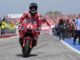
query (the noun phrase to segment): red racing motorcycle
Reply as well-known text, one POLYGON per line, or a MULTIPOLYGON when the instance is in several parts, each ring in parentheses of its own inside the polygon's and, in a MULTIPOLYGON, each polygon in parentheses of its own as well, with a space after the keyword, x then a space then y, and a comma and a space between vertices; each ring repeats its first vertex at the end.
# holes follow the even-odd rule
POLYGON ((38 36, 39 33, 36 27, 35 29, 35 26, 32 26, 34 25, 30 23, 30 24, 23 23, 18 26, 19 34, 20 38, 22 38, 22 43, 21 47, 22 47, 23 56, 25 57, 29 56, 29 55, 31 51, 34 46, 33 45, 34 42, 33 41, 35 36, 38 36))

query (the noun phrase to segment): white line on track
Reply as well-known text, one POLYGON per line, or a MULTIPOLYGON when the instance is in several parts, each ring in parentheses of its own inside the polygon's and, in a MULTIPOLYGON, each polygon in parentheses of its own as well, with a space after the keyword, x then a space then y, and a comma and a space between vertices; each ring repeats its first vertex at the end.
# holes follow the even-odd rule
POLYGON ((80 51, 74 48, 62 40, 60 41, 64 44, 77 53, 80 54, 80 51))

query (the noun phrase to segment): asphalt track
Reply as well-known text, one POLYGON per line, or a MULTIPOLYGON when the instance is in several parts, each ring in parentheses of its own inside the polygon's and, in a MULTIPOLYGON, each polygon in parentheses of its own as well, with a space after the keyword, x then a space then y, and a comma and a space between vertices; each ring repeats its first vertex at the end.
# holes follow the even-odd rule
POLYGON ((18 41, 18 36, 7 38, 0 38, 0 60, 80 60, 80 54, 77 53, 72 50, 66 46, 57 39, 56 40, 55 36, 53 36, 50 34, 42 32, 38 40, 38 43, 36 47, 34 48, 33 49, 29 57, 25 58, 22 56, 21 48, 18 41))

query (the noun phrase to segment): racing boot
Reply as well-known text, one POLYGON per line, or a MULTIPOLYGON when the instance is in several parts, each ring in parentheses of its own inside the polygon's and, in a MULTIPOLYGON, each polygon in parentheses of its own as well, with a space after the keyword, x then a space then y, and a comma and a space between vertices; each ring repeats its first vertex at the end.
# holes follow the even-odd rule
POLYGON ((37 44, 37 40, 33 40, 32 46, 35 47, 37 44))
POLYGON ((23 39, 21 38, 19 38, 19 41, 21 48, 23 44, 23 39))

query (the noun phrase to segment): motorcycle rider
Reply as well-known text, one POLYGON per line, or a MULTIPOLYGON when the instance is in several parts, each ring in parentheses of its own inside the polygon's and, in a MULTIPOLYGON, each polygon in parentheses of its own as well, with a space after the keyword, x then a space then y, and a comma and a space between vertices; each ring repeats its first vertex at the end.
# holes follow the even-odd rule
MULTIPOLYGON (((40 28, 42 23, 45 22, 48 24, 49 27, 50 25, 46 20, 45 18, 41 18, 41 16, 37 11, 38 8, 37 3, 31 3, 29 7, 29 11, 24 13, 22 17, 20 19, 20 25, 24 20, 28 21, 33 18, 33 20, 34 18, 37 23, 37 29, 39 29, 40 28)), ((33 45, 36 46, 39 33, 38 35, 35 35, 36 39, 34 37, 33 43, 34 41, 33 45)), ((22 45, 23 41, 22 42, 22 38, 19 39, 20 45, 22 45)), ((40 31, 39 32, 40 34, 40 31)))

